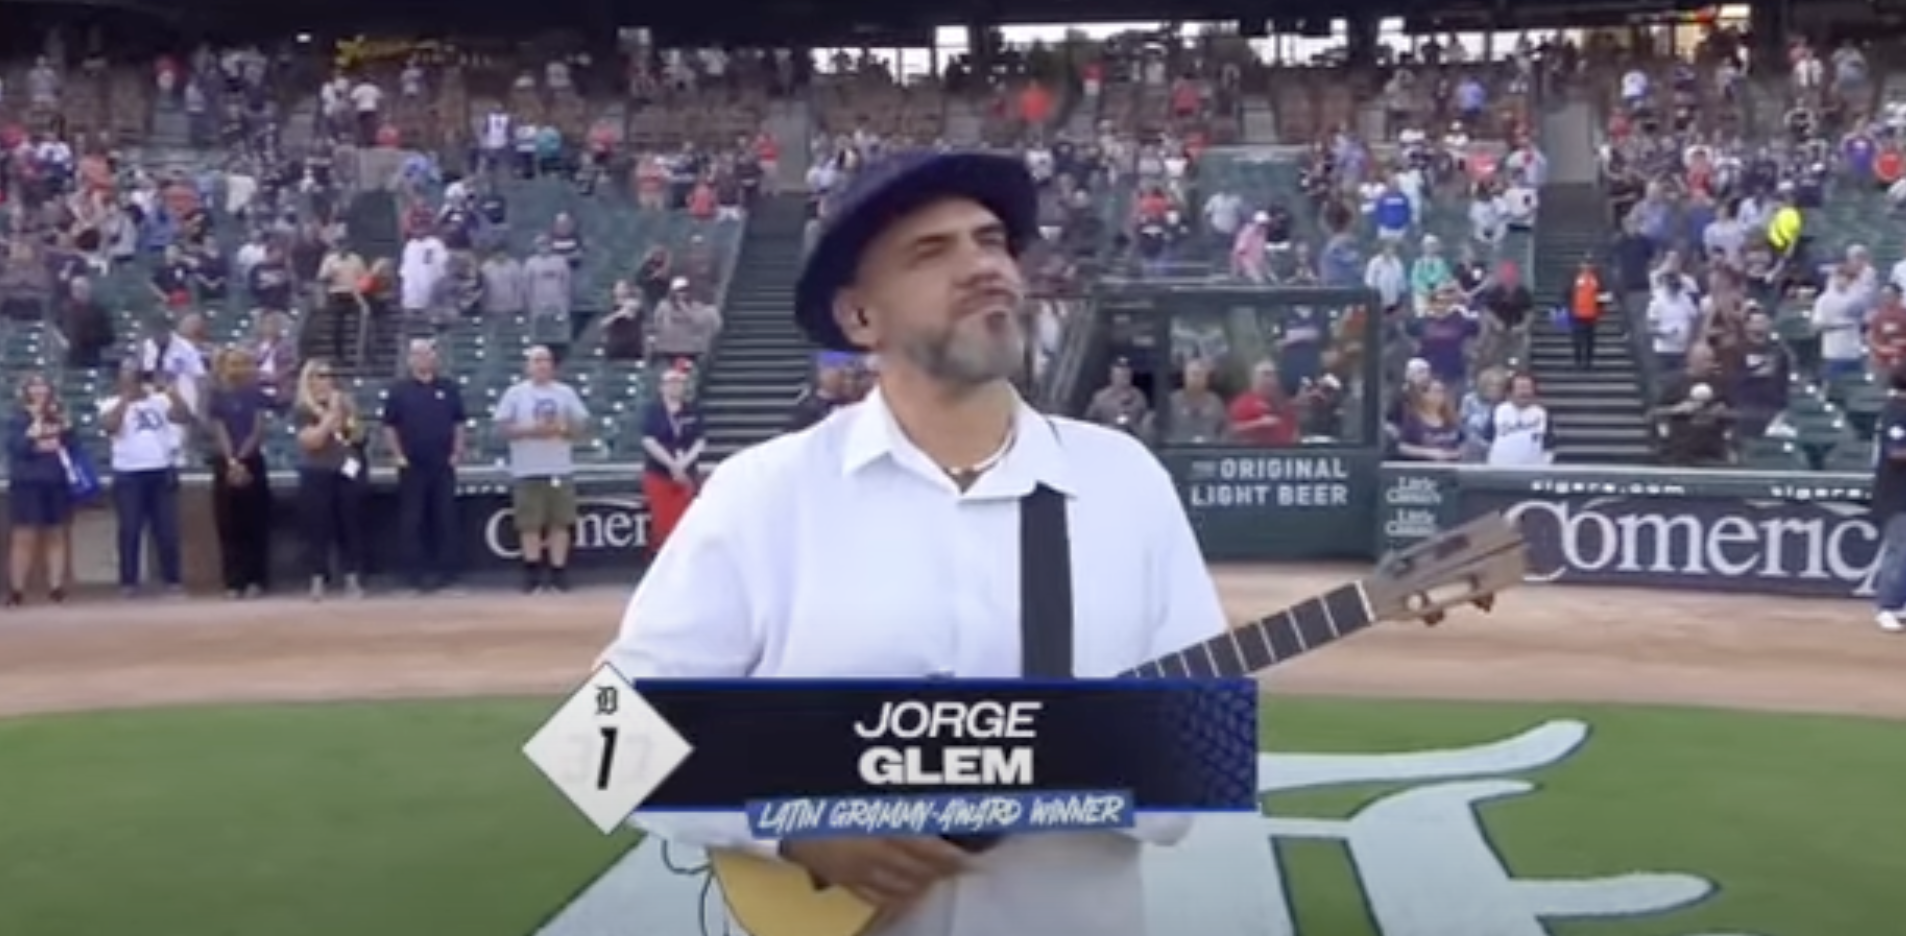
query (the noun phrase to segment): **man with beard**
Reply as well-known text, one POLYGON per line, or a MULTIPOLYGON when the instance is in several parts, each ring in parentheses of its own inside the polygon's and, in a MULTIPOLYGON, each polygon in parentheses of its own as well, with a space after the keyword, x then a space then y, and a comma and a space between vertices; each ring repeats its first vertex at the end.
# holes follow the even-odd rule
POLYGON ((1716 467, 1729 463, 1731 435, 1736 413, 1709 345, 1696 342, 1686 353, 1683 373, 1670 376, 1650 417, 1663 429, 1661 454, 1664 464, 1681 467, 1716 467))
POLYGON ((1772 319, 1764 310, 1750 305, 1744 322, 1742 340, 1728 353, 1724 368, 1731 388, 1728 395, 1734 402, 1737 415, 1736 428, 1741 439, 1761 437, 1776 416, 1788 406, 1792 362, 1785 347, 1773 337, 1772 319))
MULTIPOLYGON (((1019 253, 1038 236, 1035 186, 1022 160, 985 153, 898 154, 863 167, 828 216, 797 286, 796 318, 808 337, 828 350, 877 355, 878 386, 863 402, 808 431, 783 435, 723 460, 637 587, 618 638, 602 658, 626 676, 711 678, 1107 675, 1225 631, 1224 615, 1170 478, 1144 446, 1124 433, 1034 411, 1013 389, 1027 349, 1019 253), (1075 653, 1041 652, 1069 633, 1075 653), (1089 582, 1074 616, 1072 581, 1089 582)), ((1141 815, 1130 830, 1004 838, 991 847, 927 837, 754 840, 743 813, 637 815, 634 821, 666 839, 788 862, 887 911, 867 932, 880 936, 976 936, 1012 932, 1138 936, 1145 931, 1139 861, 1143 845, 1172 845, 1188 832, 1189 816, 1141 815)))

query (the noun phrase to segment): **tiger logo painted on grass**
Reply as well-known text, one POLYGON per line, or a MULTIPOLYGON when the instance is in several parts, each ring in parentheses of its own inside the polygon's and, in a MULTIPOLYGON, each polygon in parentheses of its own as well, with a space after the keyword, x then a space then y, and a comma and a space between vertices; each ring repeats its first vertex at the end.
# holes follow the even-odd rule
MULTIPOLYGON (((1375 784, 1403 786, 1366 804, 1345 819, 1282 815, 1206 817, 1178 847, 1148 850, 1145 871, 1153 932, 1196 932, 1204 936, 1303 936, 1278 859, 1276 843, 1320 840, 1342 844, 1352 861, 1369 916, 1382 936, 1549 936, 1544 920, 1642 917, 1668 913, 1705 901, 1719 890, 1714 881, 1693 873, 1640 872, 1597 878, 1517 878, 1489 841, 1477 809, 1484 804, 1536 792, 1536 784, 1512 776, 1560 764, 1586 746, 1591 730, 1583 721, 1553 720, 1499 741, 1461 748, 1373 754, 1264 753, 1259 758, 1260 791, 1267 795, 1375 784)), ((554 917, 536 936, 747 936, 732 924, 696 850, 649 840, 632 850, 554 917)))

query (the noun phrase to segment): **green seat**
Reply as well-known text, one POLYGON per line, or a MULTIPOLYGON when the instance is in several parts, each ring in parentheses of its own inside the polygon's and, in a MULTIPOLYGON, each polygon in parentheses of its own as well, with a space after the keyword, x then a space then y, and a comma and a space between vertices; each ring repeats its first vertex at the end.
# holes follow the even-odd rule
POLYGON ((1843 407, 1848 419, 1864 438, 1872 435, 1877 418, 1888 402, 1889 394, 1885 386, 1876 380, 1870 380, 1851 386, 1843 403, 1843 407))
POLYGON ((1852 473, 1867 473, 1874 469, 1874 447, 1871 441, 1850 440, 1836 445, 1827 451, 1822 459, 1822 469, 1829 472, 1852 473))
POLYGON ((1827 379, 1824 386, 1824 391, 1828 400, 1843 405, 1853 391, 1863 386, 1872 385, 1876 382, 1871 372, 1863 371, 1857 373, 1836 375, 1827 379))
POLYGON ((1790 390, 1788 405, 1783 414, 1794 423, 1828 421, 1840 416, 1840 409, 1827 399, 1819 386, 1808 382, 1801 382, 1790 390))
POLYGON ((1808 458, 1799 446, 1786 440, 1769 438, 1742 439, 1739 447, 1742 467, 1767 471, 1780 471, 1809 470, 1812 466, 1808 458))
POLYGON ((1819 453, 1844 442, 1857 441, 1857 436, 1851 425, 1844 416, 1836 411, 1831 411, 1825 415, 1801 416, 1790 420, 1796 431, 1795 441, 1805 448, 1819 453))

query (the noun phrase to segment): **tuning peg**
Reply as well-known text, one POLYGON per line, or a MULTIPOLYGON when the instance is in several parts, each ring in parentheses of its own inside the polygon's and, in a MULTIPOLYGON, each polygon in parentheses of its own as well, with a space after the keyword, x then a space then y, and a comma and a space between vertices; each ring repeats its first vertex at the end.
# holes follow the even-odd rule
POLYGON ((1495 603, 1495 595, 1485 595, 1476 599, 1472 602, 1477 608, 1487 613, 1492 611, 1495 603))

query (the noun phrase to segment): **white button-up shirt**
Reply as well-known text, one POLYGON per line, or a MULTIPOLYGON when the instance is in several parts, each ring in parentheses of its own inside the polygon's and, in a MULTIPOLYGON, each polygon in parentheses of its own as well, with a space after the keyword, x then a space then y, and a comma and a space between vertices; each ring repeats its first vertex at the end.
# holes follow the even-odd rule
MULTIPOLYGON (((1075 675, 1107 678, 1221 633, 1227 625, 1216 592, 1170 477, 1154 456, 1126 434, 1020 407, 1013 442, 1002 458, 964 493, 904 435, 878 393, 813 427, 743 451, 719 466, 638 587, 605 659, 630 678, 923 677, 940 672, 981 679, 1020 676, 1019 500, 1041 482, 1066 495, 1073 584, 1075 675)), ((1142 844, 1173 845, 1190 830, 1187 816, 1155 814, 1122 832, 1036 834, 1014 837, 976 858, 975 870, 935 887, 912 909, 881 929, 880 936, 1028 936, 1063 933, 1138 936, 1146 931, 1139 861, 1142 844)), ((775 853, 776 843, 753 841, 743 815, 637 813, 635 824, 682 844, 775 853)))

